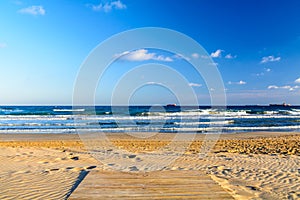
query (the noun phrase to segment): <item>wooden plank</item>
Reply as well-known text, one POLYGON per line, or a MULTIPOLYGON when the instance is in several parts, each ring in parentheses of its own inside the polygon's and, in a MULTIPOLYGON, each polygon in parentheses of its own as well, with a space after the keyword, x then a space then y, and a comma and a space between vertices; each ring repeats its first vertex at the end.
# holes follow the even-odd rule
POLYGON ((71 194, 70 199, 73 200, 96 199, 165 199, 233 199, 233 197, 226 192, 222 187, 215 182, 207 175, 199 171, 162 171, 143 173, 133 173, 100 171, 91 171, 81 183, 75 191, 71 194))

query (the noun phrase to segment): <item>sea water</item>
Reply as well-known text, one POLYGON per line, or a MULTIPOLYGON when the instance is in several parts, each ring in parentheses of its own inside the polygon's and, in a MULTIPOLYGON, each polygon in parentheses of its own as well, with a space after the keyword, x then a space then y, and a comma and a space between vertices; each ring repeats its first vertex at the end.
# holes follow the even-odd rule
POLYGON ((78 130, 88 132, 106 132, 110 133, 119 132, 155 132, 178 133, 202 133, 221 132, 226 133, 256 131, 300 131, 300 106, 233 106, 221 107, 199 106, 120 106, 113 107, 109 106, 84 107, 60 106, 0 106, 0 133, 61 133, 76 134, 78 130))

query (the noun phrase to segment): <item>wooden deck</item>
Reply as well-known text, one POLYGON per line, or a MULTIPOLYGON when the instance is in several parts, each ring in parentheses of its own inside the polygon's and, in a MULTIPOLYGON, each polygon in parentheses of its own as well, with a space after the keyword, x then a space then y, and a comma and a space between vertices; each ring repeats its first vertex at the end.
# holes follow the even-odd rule
POLYGON ((196 171, 161 171, 145 173, 134 173, 112 172, 103 172, 91 171, 85 178, 78 187, 71 195, 69 199, 73 200, 108 199, 223 199, 233 199, 233 197, 226 192, 222 187, 215 182, 207 175, 202 172, 196 171))

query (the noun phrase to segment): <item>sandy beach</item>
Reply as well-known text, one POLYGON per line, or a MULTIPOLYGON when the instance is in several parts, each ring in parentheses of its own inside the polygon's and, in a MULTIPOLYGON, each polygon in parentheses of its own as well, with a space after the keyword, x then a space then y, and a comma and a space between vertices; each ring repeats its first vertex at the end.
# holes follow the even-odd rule
MULTIPOLYGON (((106 187, 106 197, 110 198, 110 194, 119 194, 132 186, 132 179, 146 181, 146 177, 155 177, 155 182, 144 184, 144 190, 133 190, 129 193, 123 194, 122 198, 141 199, 143 195, 147 198, 147 185, 152 188, 155 186, 155 194, 177 194, 179 190, 176 184, 188 183, 182 179, 199 174, 200 179, 207 180, 202 182, 193 182, 194 187, 187 185, 176 198, 182 198, 206 199, 215 192, 208 193, 202 192, 201 188, 207 191, 216 187, 217 195, 212 198, 217 199, 300 199, 300 133, 292 132, 255 132, 251 133, 238 133, 221 135, 212 149, 205 156, 201 155, 205 137, 200 134, 195 137, 186 151, 181 154, 175 151, 169 153, 164 147, 169 145, 175 134, 166 134, 156 135, 147 139, 118 134, 109 134, 110 145, 101 144, 106 153, 117 155, 124 160, 124 164, 112 157, 100 163, 101 158, 93 153, 80 139, 77 135, 45 134, 0 134, 0 199, 90 199, 88 195, 93 191, 93 181, 97 182, 97 177, 106 177, 108 185, 94 187, 95 191, 106 187), (161 163, 175 155, 176 159, 170 161, 163 168, 159 165, 143 162, 144 156, 148 154, 157 155, 161 158, 153 162, 161 163), (168 182, 173 184, 173 189, 157 185, 156 180, 160 185, 166 176, 169 172, 168 182), (109 180, 111 176, 119 179, 109 180), (119 186, 110 187, 117 184, 119 180, 119 186), (84 187, 89 187, 86 193, 84 187), (141 194, 137 197, 134 192, 141 194), (127 154, 120 154, 125 150, 127 154)), ((93 199, 103 199, 102 193, 94 194, 93 199)), ((179 152, 181 142, 175 141, 179 152)), ((164 196, 165 199, 172 199, 176 196, 164 196)), ((162 196, 155 196, 158 200, 162 196)), ((134 183, 136 187, 141 187, 134 183)))

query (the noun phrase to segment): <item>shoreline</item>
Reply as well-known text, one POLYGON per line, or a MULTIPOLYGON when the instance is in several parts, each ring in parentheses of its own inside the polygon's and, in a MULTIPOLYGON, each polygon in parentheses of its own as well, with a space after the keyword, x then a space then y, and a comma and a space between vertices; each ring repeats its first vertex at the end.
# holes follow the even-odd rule
MULTIPOLYGON (((21 140, 45 140, 43 139, 49 140, 53 139, 70 140, 80 140, 80 134, 72 133, 73 134, 65 133, 0 133, 0 141, 12 140, 16 139, 21 140)), ((251 132, 234 132, 230 133, 212 134, 199 133, 193 134, 195 137, 195 139, 202 139, 207 135, 219 135, 223 139, 234 139, 234 137, 240 139, 246 139, 262 137, 274 137, 281 136, 300 135, 300 132, 296 131, 294 132, 278 131, 279 132, 274 131, 255 131, 251 132)), ((158 136, 163 138, 173 138, 174 135, 179 134, 184 134, 188 135, 191 133, 168 133, 146 132, 134 132, 133 134, 145 136, 148 134, 155 137, 145 137, 145 139, 157 139, 158 136)), ((129 132, 121 133, 104 133, 100 133, 112 138, 125 139, 131 138, 129 139, 137 139, 129 136, 132 135, 127 133, 129 132)), ((96 132, 90 134, 98 134, 96 132)))

